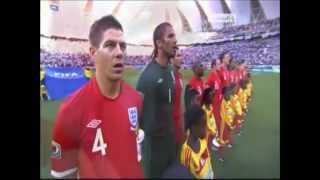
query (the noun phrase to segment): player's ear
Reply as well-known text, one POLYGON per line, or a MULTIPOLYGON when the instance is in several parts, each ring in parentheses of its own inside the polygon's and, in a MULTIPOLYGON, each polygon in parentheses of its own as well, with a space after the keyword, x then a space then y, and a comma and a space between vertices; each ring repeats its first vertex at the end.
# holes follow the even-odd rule
POLYGON ((89 51, 90 58, 93 60, 95 60, 97 55, 98 49, 96 47, 92 46, 90 46, 89 51))
POLYGON ((158 48, 162 48, 162 45, 161 40, 156 40, 156 43, 158 48))

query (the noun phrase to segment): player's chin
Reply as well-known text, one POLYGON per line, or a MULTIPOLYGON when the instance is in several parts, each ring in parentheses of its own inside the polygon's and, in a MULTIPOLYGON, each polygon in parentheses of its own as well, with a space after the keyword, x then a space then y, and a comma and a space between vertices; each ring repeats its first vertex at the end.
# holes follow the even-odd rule
POLYGON ((111 80, 116 81, 121 80, 123 77, 123 72, 115 72, 117 73, 112 73, 110 77, 111 80))
POLYGON ((120 74, 113 74, 110 79, 114 80, 115 81, 121 80, 123 78, 123 74, 122 73, 120 74))

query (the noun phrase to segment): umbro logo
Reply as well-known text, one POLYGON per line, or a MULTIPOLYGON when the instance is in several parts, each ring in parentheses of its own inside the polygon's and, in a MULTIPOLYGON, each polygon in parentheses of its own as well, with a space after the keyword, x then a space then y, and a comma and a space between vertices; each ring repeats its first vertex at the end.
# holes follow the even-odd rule
POLYGON ((98 127, 98 126, 101 122, 101 120, 94 119, 90 121, 87 125, 88 128, 94 128, 98 127))

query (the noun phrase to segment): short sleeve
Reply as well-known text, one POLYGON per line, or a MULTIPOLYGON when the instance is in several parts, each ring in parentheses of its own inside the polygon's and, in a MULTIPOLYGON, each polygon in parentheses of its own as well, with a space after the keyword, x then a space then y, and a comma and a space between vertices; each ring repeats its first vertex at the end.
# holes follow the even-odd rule
POLYGON ((67 176, 77 172, 78 168, 78 161, 77 163, 78 155, 77 157, 78 151, 78 134, 77 130, 78 125, 75 125, 73 114, 76 112, 71 112, 62 105, 59 110, 55 123, 53 131, 51 157, 52 168, 51 173, 53 177, 59 178, 67 176))

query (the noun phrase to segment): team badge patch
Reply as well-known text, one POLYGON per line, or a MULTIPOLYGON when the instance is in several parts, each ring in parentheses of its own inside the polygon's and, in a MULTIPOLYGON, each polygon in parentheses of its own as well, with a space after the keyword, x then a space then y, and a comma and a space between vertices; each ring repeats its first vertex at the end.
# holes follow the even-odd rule
POLYGON ((133 106, 135 107, 132 107, 128 108, 128 113, 129 121, 131 126, 131 130, 136 130, 137 127, 138 117, 137 107, 133 106))
POLYGON ((56 143, 58 142, 52 141, 51 157, 52 158, 57 159, 61 159, 61 148, 60 144, 56 143))

